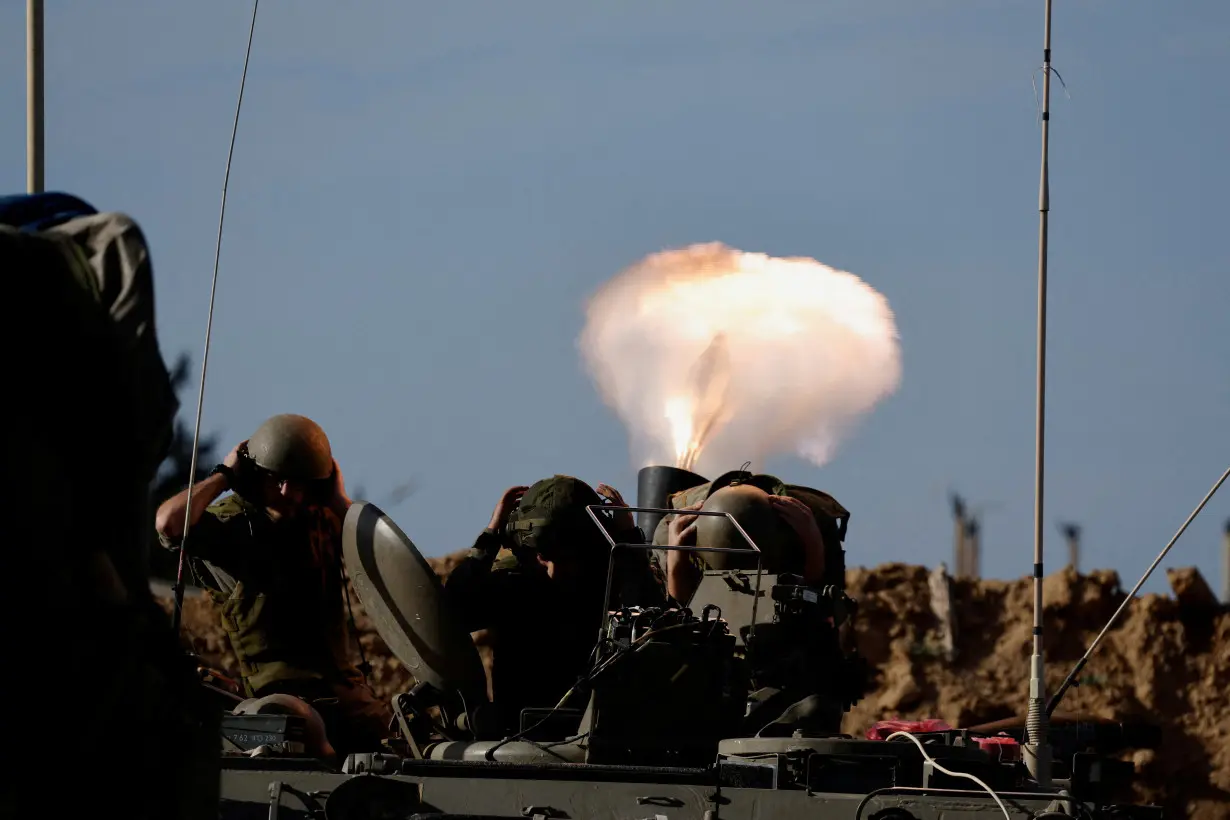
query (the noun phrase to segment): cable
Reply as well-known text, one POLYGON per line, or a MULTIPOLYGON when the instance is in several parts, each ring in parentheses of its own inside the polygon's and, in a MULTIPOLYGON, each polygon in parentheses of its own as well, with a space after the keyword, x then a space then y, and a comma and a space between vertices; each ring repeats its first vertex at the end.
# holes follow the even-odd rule
POLYGON ((951 771, 940 764, 931 757, 920 740, 911 733, 899 731, 889 735, 885 740, 890 741, 897 737, 905 737, 915 744, 925 760, 941 772, 950 776, 971 780, 987 792, 997 803, 1007 820, 1013 820, 1006 806, 997 794, 983 781, 974 775, 962 772, 951 771))
POLYGON ((579 680, 572 686, 549 712, 537 722, 531 726, 512 735, 500 741, 485 752, 484 757, 487 761, 494 761, 496 751, 506 745, 522 738, 542 725, 561 709, 571 696, 585 683, 589 680, 588 676, 579 680))
MULTIPOLYGON (((640 636, 628 646, 616 646, 615 651, 607 658, 598 660, 587 674, 578 680, 549 712, 533 725, 500 741, 486 751, 484 755, 486 760, 493 761, 497 750, 510 743, 522 739, 554 716, 583 685, 593 682, 599 675, 612 666, 621 658, 645 648, 647 639, 659 634, 686 626, 691 626, 693 623, 683 623, 650 630, 640 636)), ((614 643, 605 636, 598 640, 590 654, 591 662, 605 643, 614 643)), ((549 752, 551 747, 532 741, 525 741, 539 748, 549 752)))
POLYGON ((178 633, 181 621, 184 590, 183 579, 187 541, 192 515, 192 491, 197 468, 204 394, 213 318, 228 185, 247 72, 249 64, 259 0, 254 0, 248 40, 224 176, 207 324, 190 464, 183 535, 181 541, 174 596, 173 631, 178 633))

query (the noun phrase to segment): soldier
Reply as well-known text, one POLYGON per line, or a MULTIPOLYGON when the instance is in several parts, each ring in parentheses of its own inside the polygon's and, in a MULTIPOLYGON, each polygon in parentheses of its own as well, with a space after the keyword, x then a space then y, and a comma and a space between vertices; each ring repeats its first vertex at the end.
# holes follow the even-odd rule
POLYGON ((167 451, 177 406, 155 333, 153 272, 145 237, 136 222, 122 213, 101 213, 75 196, 53 193, 0 198, 0 270, 4 270, 7 302, 21 315, 4 324, 5 348, 16 353, 6 363, 5 463, 15 511, 6 526, 6 570, 15 587, 3 597, 10 673, 0 676, 6 738, 19 738, 22 759, 36 768, 69 755, 88 762, 76 769, 68 785, 81 804, 61 804, 66 796, 14 768, 0 790, 0 815, 93 812, 96 805, 122 806, 123 815, 135 818, 216 818, 218 813, 220 708, 210 701, 150 589, 147 562, 151 525, 148 487, 167 451), (32 696, 52 711, 21 706, 32 696))
MULTIPOLYGON (((734 471, 671 499, 679 512, 665 517, 659 524, 654 541, 672 546, 749 549, 747 541, 727 516, 696 516, 695 510, 728 513, 759 549, 761 554, 667 551, 667 586, 672 597, 690 604, 699 589, 704 569, 753 571, 759 563, 768 574, 800 576, 804 585, 829 588, 830 594, 845 589, 844 536, 849 513, 827 493, 801 486, 785 484, 774 476, 734 471)), ((795 731, 821 733, 839 732, 845 710, 864 695, 867 669, 860 657, 843 651, 841 630, 848 626, 849 601, 841 594, 813 598, 814 606, 778 622, 779 632, 746 652, 753 684, 744 729, 750 737, 787 736, 795 731)), ((701 599, 696 606, 711 602, 701 599)))
MULTIPOLYGON (((450 574, 445 590, 471 632, 489 630, 493 648, 492 695, 503 733, 518 732, 522 708, 553 708, 586 672, 605 606, 603 600, 611 551, 585 507, 604 503, 616 509, 607 511, 607 527, 617 543, 645 543, 644 535, 635 525, 618 491, 601 483, 596 490, 576 477, 557 475, 528 486, 509 487, 495 507, 488 527, 479 535, 468 557, 450 574)), ((662 579, 653 574, 647 550, 621 550, 617 555, 610 606, 655 606, 666 602, 662 579)))
MULTIPOLYGON (((799 574, 806 584, 832 583, 844 586, 844 562, 841 558, 840 532, 835 522, 848 514, 831 497, 813 490, 785 485, 771 476, 756 476, 736 471, 688 492, 702 497, 680 508, 681 512, 662 519, 657 537, 670 546, 695 546, 734 549, 749 549, 747 542, 725 517, 694 515, 686 512, 698 510, 730 513, 759 548, 766 572, 799 574), (809 504, 789 492, 804 496, 809 504)), ((734 553, 704 553, 670 549, 666 554, 666 583, 669 594, 679 602, 688 602, 695 593, 704 569, 756 568, 757 556, 734 553)))
MULTIPOLYGON (((211 590, 221 610, 221 621, 236 655, 247 696, 257 698, 280 692, 307 700, 323 715, 332 745, 342 757, 353 751, 377 751, 392 719, 391 709, 376 697, 351 659, 346 608, 350 605, 342 565, 341 523, 351 503, 324 431, 312 419, 286 413, 269 418, 192 489, 193 512, 186 547, 195 572, 211 590), (214 503, 228 488, 233 494, 214 503)), ((187 490, 161 504, 155 520, 161 543, 176 550, 183 535, 187 490)))

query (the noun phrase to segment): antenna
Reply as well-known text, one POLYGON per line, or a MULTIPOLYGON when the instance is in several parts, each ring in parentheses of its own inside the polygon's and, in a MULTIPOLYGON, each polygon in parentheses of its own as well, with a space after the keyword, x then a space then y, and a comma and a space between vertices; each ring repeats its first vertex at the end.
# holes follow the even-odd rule
MULTIPOLYGON (((1075 684, 1075 680, 1096 649, 1142 586, 1186 529, 1230 475, 1230 467, 1221 476, 1163 549, 1118 608, 1085 653, 1065 679, 1048 705, 1045 713, 1049 718, 1068 689, 1075 684)), ((1230 539, 1230 522, 1227 522, 1227 535, 1230 539)))
POLYGON ((27 0, 27 194, 43 193, 44 189, 44 7, 43 0, 27 0))
POLYGON ((1052 0, 1045 0, 1043 75, 1041 172, 1039 194, 1039 245, 1038 268, 1037 346, 1036 429, 1034 552, 1033 572, 1034 586, 1033 651, 1030 666, 1029 701, 1026 725, 1028 737, 1023 756, 1029 772, 1042 789, 1050 787, 1051 751, 1048 741, 1048 713, 1045 709, 1045 685, 1042 622, 1043 598, 1043 531, 1044 479, 1047 245, 1049 202, 1049 175, 1048 168, 1051 71, 1051 32, 1052 0))
POLYGON ((186 559, 187 541, 192 519, 192 492, 198 457, 204 392, 209 353, 225 211, 227 190, 234 148, 254 33, 259 0, 254 0, 248 40, 224 177, 213 272, 201 372, 190 466, 183 535, 181 541, 174 594, 173 631, 178 633, 181 621, 184 592, 183 576, 186 559))

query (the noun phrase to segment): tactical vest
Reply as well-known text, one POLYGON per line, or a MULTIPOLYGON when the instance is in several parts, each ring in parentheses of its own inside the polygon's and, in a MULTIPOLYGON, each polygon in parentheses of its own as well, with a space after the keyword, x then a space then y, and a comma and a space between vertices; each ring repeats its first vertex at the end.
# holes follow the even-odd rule
MULTIPOLYGON (((744 471, 730 471, 711 481, 674 494, 669 499, 670 509, 681 509, 706 500, 714 492, 724 487, 745 484, 756 486, 771 495, 788 496, 803 502, 813 513, 822 537, 825 553, 825 570, 822 584, 845 588, 845 552, 843 546, 850 514, 837 500, 827 493, 810 487, 788 484, 769 474, 754 474, 744 471)), ((790 572, 802 574, 801 556, 787 560, 786 566, 766 566, 764 571, 774 573, 790 572)), ((757 562, 755 556, 730 554, 730 567, 755 570, 757 562)), ((667 544, 670 516, 658 522, 653 539, 655 545, 667 544)), ((702 560, 706 554, 697 553, 702 560)))
POLYGON ((247 696, 261 696, 271 685, 289 681, 321 681, 328 684, 362 681, 362 675, 352 662, 343 599, 340 546, 333 543, 329 524, 332 514, 320 509, 320 517, 304 525, 307 543, 272 543, 269 539, 283 537, 256 507, 233 494, 210 507, 208 513, 227 526, 229 534, 245 543, 238 544, 244 563, 240 568, 226 568, 202 559, 217 585, 212 596, 219 609, 220 621, 233 649, 247 696), (301 585, 280 583, 274 576, 289 571, 289 565, 278 558, 279 548, 312 550, 323 558, 318 579, 315 569, 297 568, 308 573, 301 585), (287 621, 287 611, 308 613, 314 619, 299 629, 287 621))

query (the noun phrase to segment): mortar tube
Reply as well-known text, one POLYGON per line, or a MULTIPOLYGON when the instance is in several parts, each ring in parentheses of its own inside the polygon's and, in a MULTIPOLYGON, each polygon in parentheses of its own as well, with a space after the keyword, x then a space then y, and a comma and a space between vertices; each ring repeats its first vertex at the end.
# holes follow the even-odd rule
MULTIPOLYGON (((641 469, 638 474, 637 507, 669 508, 669 498, 672 494, 707 483, 708 479, 686 470, 669 466, 649 466, 641 469)), ((637 513, 637 523, 645 535, 647 542, 652 542, 654 532, 664 515, 656 513, 637 513)))

